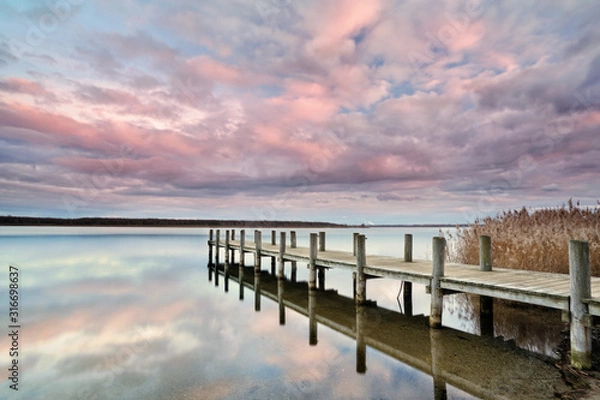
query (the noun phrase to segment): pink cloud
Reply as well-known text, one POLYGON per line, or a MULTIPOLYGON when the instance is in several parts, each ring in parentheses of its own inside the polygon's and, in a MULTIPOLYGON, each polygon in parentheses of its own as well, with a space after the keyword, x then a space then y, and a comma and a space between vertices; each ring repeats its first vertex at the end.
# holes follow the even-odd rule
POLYGON ((45 88, 40 84, 36 82, 27 79, 19 78, 9 78, 5 80, 0 80, 0 90, 8 92, 28 94, 34 96, 45 96, 49 94, 45 88))

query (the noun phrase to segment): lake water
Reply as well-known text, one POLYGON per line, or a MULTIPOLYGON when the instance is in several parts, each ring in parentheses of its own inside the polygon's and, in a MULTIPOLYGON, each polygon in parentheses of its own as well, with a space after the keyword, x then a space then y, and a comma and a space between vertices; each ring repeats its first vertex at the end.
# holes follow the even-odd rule
MULTIPOLYGON (((423 286, 413 285, 413 316, 405 316, 399 281, 379 279, 367 281, 367 296, 377 302, 378 308, 355 308, 352 302, 352 276, 346 271, 328 271, 325 288, 338 290, 317 293, 311 300, 302 283, 283 282, 287 307, 281 309, 276 301, 278 287, 265 258, 261 280, 260 311, 255 311, 256 299, 250 286, 245 289, 244 301, 239 299, 239 287, 233 275, 225 293, 223 278, 217 287, 214 274, 209 278, 207 242, 209 229, 93 228, 55 228, 1 227, 0 232, 0 264, 5 269, 0 280, 3 294, 9 285, 9 265, 19 269, 18 357, 8 357, 11 346, 8 295, 2 313, 1 366, 8 377, 12 358, 18 358, 19 373, 18 392, 9 389, 10 381, 3 382, 0 398, 49 399, 425 399, 522 398, 549 390, 558 373, 536 356, 516 350, 504 341, 513 339, 517 347, 551 357, 560 337, 560 313, 544 310, 530 311, 501 304, 495 305, 494 336, 504 338, 480 337, 477 296, 457 295, 445 297, 444 325, 450 328, 431 332, 426 324, 430 298, 423 286), (308 318, 312 301, 312 318, 308 318)), ((439 233, 438 229, 371 228, 361 231, 367 235, 367 254, 403 255, 403 233, 414 234, 414 258, 431 259, 431 238, 439 233)), ((327 230, 327 248, 352 250, 352 229, 327 230)), ((307 246, 309 230, 298 231, 298 246, 307 246)), ((298 282, 306 281, 308 273, 305 265, 298 265, 298 282)), ((251 265, 253 255, 246 255, 246 265, 251 265)), ((264 230, 263 239, 270 238, 270 230, 264 230)))

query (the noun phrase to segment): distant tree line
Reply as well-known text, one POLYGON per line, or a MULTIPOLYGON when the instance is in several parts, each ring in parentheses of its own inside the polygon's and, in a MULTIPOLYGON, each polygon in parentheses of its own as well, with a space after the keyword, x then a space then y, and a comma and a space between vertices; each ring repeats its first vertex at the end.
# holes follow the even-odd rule
POLYGON ((192 219, 135 218, 96 217, 74 218, 31 217, 15 216, 0 216, 0 225, 5 226, 89 226, 112 227, 222 227, 247 227, 251 228, 282 227, 306 228, 315 227, 331 228, 342 227, 347 227, 348 225, 320 222, 295 221, 241 220, 192 219))

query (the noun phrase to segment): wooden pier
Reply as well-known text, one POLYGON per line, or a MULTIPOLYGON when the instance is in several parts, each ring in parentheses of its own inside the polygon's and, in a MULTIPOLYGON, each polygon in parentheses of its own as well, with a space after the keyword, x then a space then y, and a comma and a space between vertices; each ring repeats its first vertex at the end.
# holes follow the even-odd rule
POLYGON ((209 244, 209 262, 213 263, 213 247, 216 265, 220 263, 220 248, 224 249, 227 266, 235 251, 239 252, 240 268, 245 267, 245 253, 254 253, 254 275, 260 274, 263 257, 271 257, 271 272, 275 276, 275 266, 279 264, 277 276, 283 279, 285 262, 291 262, 293 282, 298 262, 307 263, 309 270, 308 291, 324 289, 326 270, 332 268, 346 269, 354 274, 354 299, 357 305, 369 304, 366 295, 367 279, 387 278, 404 281, 405 293, 410 293, 412 283, 424 284, 431 293, 429 325, 434 329, 442 327, 443 295, 460 292, 481 295, 482 314, 493 314, 491 298, 505 299, 562 310, 564 318, 570 322, 571 349, 571 364, 577 369, 591 369, 591 329, 593 316, 600 316, 600 278, 590 277, 589 251, 587 242, 572 240, 569 247, 570 275, 497 268, 491 265, 491 238, 483 236, 480 241, 480 266, 445 262, 445 238, 433 237, 433 261, 412 260, 412 235, 405 235, 405 258, 371 255, 366 254, 365 235, 353 234, 353 252, 338 251, 326 248, 325 233, 311 233, 309 239, 310 247, 297 247, 296 232, 291 231, 289 247, 286 238, 286 232, 281 232, 278 243, 276 231, 272 231, 270 243, 262 242, 262 231, 255 231, 253 241, 247 241, 244 229, 239 232, 239 240, 235 240, 235 231, 226 230, 222 239, 220 230, 210 230, 209 244))

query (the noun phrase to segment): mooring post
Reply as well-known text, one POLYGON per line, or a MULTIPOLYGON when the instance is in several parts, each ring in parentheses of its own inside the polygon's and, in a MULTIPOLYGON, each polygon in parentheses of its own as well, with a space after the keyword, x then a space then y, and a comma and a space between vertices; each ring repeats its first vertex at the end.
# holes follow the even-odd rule
MULTIPOLYGON (((481 335, 493 337, 494 332, 493 321, 493 298, 488 296, 480 296, 480 327, 481 335)), ((492 240, 490 236, 482 235, 479 238, 479 253, 480 271, 492 271, 492 240)))
POLYGON ((433 262, 431 288, 431 300, 430 319, 429 323, 431 328, 441 328, 442 324, 443 300, 443 293, 441 287, 441 279, 444 275, 445 257, 445 249, 446 241, 444 237, 434 237, 432 246, 433 262))
POLYGON ((481 235, 479 238, 479 244, 480 252, 479 250, 480 270, 483 271, 492 271, 492 249, 491 236, 481 235))
POLYGON ((356 250, 357 246, 357 242, 359 234, 359 233, 354 232, 356 233, 353 233, 353 255, 355 256, 357 255, 356 250))
POLYGON ((260 271, 261 267, 261 263, 262 241, 262 232, 258 230, 255 230, 254 235, 255 247, 254 268, 255 272, 260 271))
POLYGON ((364 335, 366 321, 367 311, 367 307, 364 305, 356 306, 356 372, 360 374, 365 374, 367 369, 366 364, 366 348, 365 333, 364 335))
MULTIPOLYGON (((273 256, 271 258, 271 275, 274 276, 276 275, 276 258, 277 257, 273 256)), ((271 233, 271 245, 275 246, 276 244, 276 230, 272 230, 271 233)))
POLYGON ((224 250, 225 256, 225 263, 227 266, 230 262, 230 231, 228 230, 226 230, 225 235, 225 246, 224 250))
POLYGON ((286 248, 286 233, 284 232, 280 232, 280 243, 279 247, 278 268, 278 275, 277 275, 279 280, 283 279, 284 275, 284 255, 286 248))
POLYGON ((215 264, 218 266, 220 259, 220 252, 219 248, 220 236, 220 231, 218 228, 216 231, 215 250, 215 264))
MULTIPOLYGON (((405 315, 412 316, 413 312, 412 295, 412 282, 404 280, 402 284, 403 286, 403 297, 404 311, 405 315)), ((413 234, 404 234, 404 262, 413 262, 413 234)))
POLYGON ((308 296, 308 306, 309 328, 309 346, 316 346, 318 342, 317 323, 316 316, 317 298, 317 294, 315 290, 309 290, 308 296))
POLYGON ((325 251, 326 249, 326 232, 322 232, 324 231, 320 232, 319 233, 319 251, 325 251))
MULTIPOLYGON (((297 261, 292 261, 291 264, 291 281, 295 283, 297 280, 297 261)), ((290 247, 293 248, 297 248, 297 238, 296 231, 291 231, 290 234, 290 247)))
POLYGON ((209 249, 209 267, 213 262, 213 247, 214 243, 212 243, 214 239, 214 236, 213 229, 210 229, 209 232, 208 251, 209 249))
POLYGON ((241 267, 244 267, 245 265, 245 253, 244 249, 245 245, 245 230, 241 230, 240 233, 240 259, 239 263, 241 267))
POLYGON ((411 234, 405 234, 404 237, 404 261, 407 262, 412 262, 413 260, 413 235, 411 234))
POLYGON ((588 311, 588 304, 583 301, 591 297, 591 286, 589 250, 589 245, 587 241, 575 240, 570 240, 569 245, 570 294, 570 311, 571 315, 570 328, 571 358, 571 366, 577 369, 589 369, 592 365, 591 357, 592 341, 590 323, 590 317, 588 311))
POLYGON ((357 271, 356 269, 357 277, 357 285, 356 292, 355 301, 357 305, 362 305, 366 304, 366 277, 364 271, 365 266, 366 268, 366 254, 365 235, 359 235, 357 239, 356 257, 357 271))
POLYGON ((315 233, 310 233, 310 245, 309 250, 310 248, 309 259, 309 277, 308 286, 309 290, 316 290, 316 261, 318 253, 318 235, 315 233))
POLYGON ((245 244, 245 230, 240 230, 240 260, 238 270, 239 294, 239 300, 244 300, 244 280, 245 258, 244 248, 245 244))
MULTIPOLYGON (((230 258, 230 262, 232 265, 235 264, 235 251, 233 247, 230 247, 230 251, 231 253, 230 258)), ((230 242, 235 240, 235 229, 232 229, 231 232, 230 242)))

